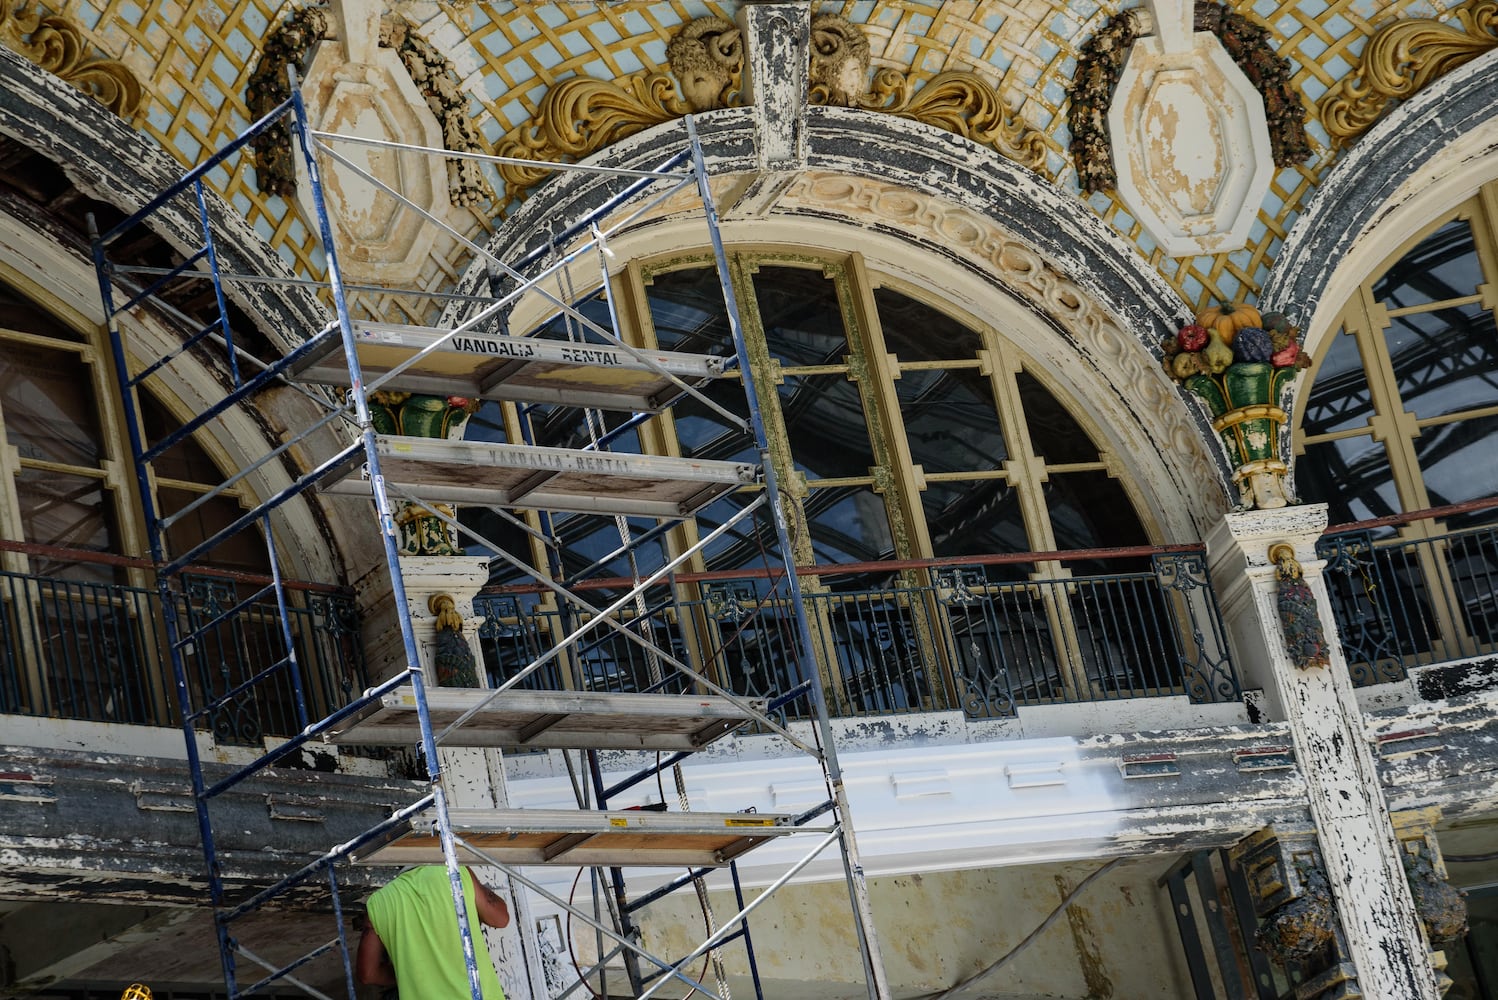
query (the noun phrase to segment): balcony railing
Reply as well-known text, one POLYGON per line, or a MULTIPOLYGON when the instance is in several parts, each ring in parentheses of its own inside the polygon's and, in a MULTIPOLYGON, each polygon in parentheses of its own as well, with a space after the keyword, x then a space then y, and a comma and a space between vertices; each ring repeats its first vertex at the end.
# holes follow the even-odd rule
POLYGON ((1354 683, 1366 685, 1402 680, 1412 667, 1498 652, 1498 526, 1491 525, 1446 532, 1433 529, 1433 518, 1498 510, 1498 500, 1485 500, 1335 527, 1318 541, 1318 555, 1327 561, 1325 576, 1344 651, 1354 683), (1389 529, 1410 524, 1415 537, 1393 537, 1389 529))
MULTIPOLYGON (((1001 555, 958 563, 949 560, 819 568, 803 589, 814 654, 833 716, 852 717, 959 709, 972 718, 1008 718, 1023 706, 1179 695, 1198 703, 1237 700, 1240 691, 1201 551, 1180 548, 1001 555), (820 586, 833 572, 900 579, 897 586, 836 589, 820 586), (1127 572, 1096 573, 1110 556, 1129 559, 1127 572)), ((149 566, 141 561, 54 550, 48 556, 73 565, 52 577, 0 571, 0 713, 159 726, 180 725, 180 712, 169 667, 158 591, 148 586, 149 566), (132 583, 109 582, 133 573, 132 583)), ((528 688, 628 691, 686 690, 691 679, 648 650, 653 646, 739 695, 772 698, 802 682, 789 596, 767 574, 680 575, 671 587, 656 588, 622 628, 649 639, 648 646, 602 626, 566 657, 559 657, 525 679, 528 688)), ((261 582, 239 574, 188 574, 173 598, 179 621, 189 628, 212 625, 184 650, 192 705, 210 704, 285 657, 278 610, 270 603, 215 620, 261 582)), ((368 685, 352 600, 344 593, 308 586, 293 589, 289 618, 309 711, 316 717, 347 702, 368 685)), ((480 639, 491 680, 498 683, 552 648, 557 639, 579 625, 532 593, 508 592, 479 595, 480 639)), ((252 744, 298 732, 289 678, 273 675, 222 706, 202 725, 223 742, 252 744)), ((788 719, 810 714, 804 698, 778 709, 788 719)))
MULTIPOLYGON (((1200 550, 1131 549, 1083 553, 1028 553, 955 563, 951 560, 817 567, 818 575, 903 574, 901 586, 831 591, 806 583, 803 590, 812 643, 832 715, 846 717, 962 709, 970 718, 1010 717, 1022 706, 1184 694, 1196 703, 1237 700, 1241 692, 1200 550), (1058 568, 1084 559, 1090 567, 1109 554, 1149 566, 1135 571, 1078 575, 1058 568), (994 567, 1023 563, 1032 569, 1024 581, 992 580, 994 567)), ((679 575, 673 587, 651 590, 643 610, 626 618, 625 627, 735 694, 765 697, 792 689, 800 681, 789 597, 766 576, 715 574, 679 575)), ((557 658, 521 681, 522 686, 622 691, 684 690, 690 679, 621 631, 600 626, 567 658, 557 658)), ((567 617, 519 587, 479 596, 475 610, 485 618, 480 634, 492 684, 503 682, 585 620, 567 617)), ((804 700, 781 710, 791 718, 811 710, 804 700)))
MULTIPOLYGON (((802 582, 815 659, 833 716, 854 717, 957 709, 974 719, 1012 717, 1020 707, 1180 694, 1196 703, 1234 701, 1241 695, 1201 550, 1173 547, 819 567, 802 582), (900 582, 899 586, 822 588, 817 581, 855 579, 860 574, 900 582), (1128 559, 1128 572, 1095 572, 1110 559, 1128 559)), ((0 552, 40 555, 66 569, 48 577, 0 570, 0 713, 175 727, 181 716, 166 653, 159 595, 146 561, 0 541, 0 552)), ((1498 508, 1495 499, 1337 527, 1318 542, 1335 617, 1355 684, 1398 681, 1414 666, 1498 652, 1498 524, 1408 537, 1380 536, 1393 526, 1498 508)), ((657 588, 624 626, 715 682, 744 696, 768 696, 794 688, 800 680, 789 598, 766 574, 678 574, 671 588, 657 588)), ((293 584, 288 620, 313 717, 345 704, 369 684, 352 597, 332 588, 293 584)), ((267 602, 215 625, 185 651, 189 694, 195 706, 221 697, 284 656, 278 608, 267 602)), ((687 678, 616 630, 599 628, 571 655, 555 659, 523 681, 528 688, 626 691, 685 690, 687 678)), ((478 597, 479 637, 492 683, 503 681, 580 623, 519 588, 478 597)), ((297 733, 289 679, 274 676, 210 716, 202 725, 222 741, 249 744, 297 733)), ((180 623, 205 625, 262 582, 239 573, 188 574, 174 598, 180 623)), ((781 708, 787 718, 809 714, 805 700, 781 708)))
MULTIPOLYGON (((67 567, 51 577, 0 570, 0 714, 7 714, 164 727, 180 725, 181 715, 168 657, 159 591, 155 587, 113 582, 118 579, 152 580, 148 562, 112 556, 16 543, 0 543, 0 550, 44 555, 49 563, 67 567)), ((279 610, 273 601, 255 604, 215 624, 214 619, 264 582, 245 575, 208 572, 184 576, 184 588, 173 595, 178 620, 188 629, 212 624, 184 650, 189 696, 196 707, 220 698, 286 657, 279 610)), ((368 686, 352 597, 330 588, 293 584, 287 614, 309 709, 323 715, 368 686)), ((289 737, 299 731, 289 677, 275 673, 205 718, 203 726, 222 742, 254 745, 266 738, 289 737)))

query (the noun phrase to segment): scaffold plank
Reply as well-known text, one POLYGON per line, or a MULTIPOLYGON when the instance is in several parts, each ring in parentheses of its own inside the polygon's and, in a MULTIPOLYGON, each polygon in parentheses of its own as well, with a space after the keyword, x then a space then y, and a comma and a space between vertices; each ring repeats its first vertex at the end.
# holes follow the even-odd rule
MULTIPOLYGON (((578 343, 535 337, 516 337, 472 331, 460 333, 434 328, 360 321, 354 324, 356 351, 366 385, 379 383, 381 390, 657 413, 684 391, 673 378, 695 388, 723 375, 726 360, 711 356, 578 343), (403 364, 408 365, 387 380, 386 376, 403 364)), ((300 381, 333 386, 349 385, 348 363, 340 331, 332 328, 323 332, 289 374, 300 381)))
MULTIPOLYGON (((458 840, 459 863, 479 865, 495 862, 520 865, 631 867, 636 866, 721 866, 765 842, 804 830, 790 814, 667 812, 645 810, 583 811, 568 809, 513 809, 499 810, 449 809, 449 825, 458 840), (482 852, 487 858, 463 848, 464 843, 482 852)), ((443 864, 441 843, 433 819, 419 818, 354 856, 353 861, 360 864, 443 864)))
MULTIPOLYGON (((507 691, 489 700, 492 693, 484 689, 427 688, 425 692, 433 730, 443 731, 472 710, 472 716, 442 740, 444 745, 456 746, 685 751, 698 750, 765 712, 763 699, 748 701, 749 710, 724 697, 644 693, 507 691)), ((407 685, 389 692, 354 716, 329 739, 343 745, 413 745, 421 739, 415 690, 407 685)))
MULTIPOLYGON (((684 518, 728 492, 757 481, 755 468, 752 464, 472 441, 462 441, 378 434, 375 445, 386 487, 434 502, 461 503, 573 512, 684 518)), ((371 491, 364 464, 353 460, 329 477, 322 489, 330 494, 369 496, 371 491)))

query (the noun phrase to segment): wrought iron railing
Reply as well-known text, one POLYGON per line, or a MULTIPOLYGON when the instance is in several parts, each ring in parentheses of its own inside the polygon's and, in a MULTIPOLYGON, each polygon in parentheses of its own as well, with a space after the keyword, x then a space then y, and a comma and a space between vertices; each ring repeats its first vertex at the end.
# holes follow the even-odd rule
MULTIPOLYGON (((1113 550, 1149 567, 1129 572, 1071 575, 1055 569, 1078 554, 1038 553, 991 558, 957 566, 949 560, 859 565, 861 573, 903 574, 901 586, 830 591, 802 584, 812 642, 832 715, 846 717, 960 709, 973 718, 1012 716, 1021 705, 1185 694, 1194 702, 1235 701, 1240 692, 1202 552, 1175 550, 1113 550), (1026 562, 1034 570, 1024 582, 990 579, 990 566, 1026 562)), ((764 576, 717 574, 679 575, 672 587, 651 591, 644 612, 625 618, 627 630, 649 629, 651 642, 714 682, 739 695, 767 698, 795 687, 800 679, 789 602, 764 576)), ((520 682, 522 686, 623 691, 684 690, 690 679, 620 631, 599 627, 572 657, 555 659, 520 682)), ((508 588, 502 593, 479 595, 474 609, 485 618, 480 633, 491 683, 502 683, 583 621, 544 605, 540 596, 508 588)), ((792 718, 810 711, 806 704, 785 706, 782 713, 792 718)), ((822 577, 849 567, 817 567, 822 577)), ((1081 553, 1095 566, 1100 553, 1081 553)))
MULTIPOLYGON (((49 547, 48 561, 68 567, 52 577, 0 570, 0 714, 8 714, 165 727, 180 725, 181 714, 167 651, 160 596, 156 588, 112 581, 134 575, 149 582, 149 563, 49 547)), ((352 597, 329 588, 295 586, 287 609, 306 698, 324 712, 345 704, 368 684, 352 597)), ((194 706, 207 704, 239 687, 285 657, 279 610, 272 599, 243 608, 212 626, 185 653, 188 693, 194 706)), ((250 687, 204 721, 221 742, 256 744, 267 738, 288 737, 298 732, 289 678, 276 676, 250 687)), ((179 621, 208 624, 261 584, 243 574, 205 572, 184 577, 186 587, 174 595, 179 621)), ((39 547, 5 542, 0 549, 29 551, 39 547)))
POLYGON ((1317 555, 1326 560, 1325 579, 1353 682, 1362 685, 1399 681, 1415 666, 1498 652, 1498 526, 1491 525, 1441 533, 1429 532, 1418 538, 1379 537, 1379 531, 1397 524, 1427 522, 1431 517, 1472 511, 1471 504, 1338 527, 1318 540, 1317 555))
MULTIPOLYGON (((1240 692, 1201 551, 1116 550, 1148 568, 1107 574, 1063 569, 1073 554, 1037 553, 972 560, 880 564, 881 576, 900 574, 901 585, 831 590, 809 582, 804 594, 813 647, 832 715, 846 717, 960 709, 973 718, 1012 716, 1020 706, 1183 694, 1195 702, 1234 701, 1240 692), (995 579, 994 566, 1024 562, 1029 580, 995 579)), ((46 577, 0 571, 0 713, 161 726, 179 725, 180 713, 165 651, 159 594, 153 587, 107 581, 115 575, 150 576, 147 563, 68 552, 82 571, 46 577)), ((600 629, 565 658, 557 657, 521 682, 530 688, 682 692, 692 683, 652 647, 740 695, 772 698, 802 681, 788 600, 772 579, 751 575, 699 574, 660 588, 621 627, 650 639, 640 644, 618 630, 600 629)), ((215 623, 185 651, 191 704, 212 703, 284 657, 278 609, 256 604, 215 621, 258 583, 239 574, 185 574, 175 611, 190 628, 215 623)), ((292 589, 291 630, 310 711, 320 714, 346 703, 368 684, 352 598, 325 588, 292 589)), ((481 594, 474 607, 483 620, 478 633, 491 683, 501 682, 554 647, 557 638, 582 623, 544 605, 536 593, 481 594)), ((289 679, 272 676, 229 702, 204 722, 220 741, 251 744, 297 732, 289 679)), ((809 703, 800 700, 779 709, 787 719, 809 714, 809 703)), ((1085 553, 1093 569, 1107 553, 1085 553)))

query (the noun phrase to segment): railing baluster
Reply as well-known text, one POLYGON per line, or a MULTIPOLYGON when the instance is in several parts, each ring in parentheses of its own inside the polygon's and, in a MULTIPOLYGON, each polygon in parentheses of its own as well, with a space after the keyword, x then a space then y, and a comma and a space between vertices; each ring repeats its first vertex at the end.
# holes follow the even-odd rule
MULTIPOLYGON (((899 578, 902 585, 807 593, 818 658, 837 715, 899 715, 957 706, 974 718, 1010 716, 1025 705, 1188 692, 1194 700, 1229 700, 1238 694, 1200 552, 1156 551, 1156 571, 1035 578, 1036 554, 1002 558, 1015 566, 990 576, 989 559, 963 565, 934 561, 899 578)), ((173 597, 187 625, 194 709, 212 708, 203 721, 221 740, 253 742, 293 733, 286 670, 281 667, 294 645, 308 697, 335 709, 367 685, 350 600, 322 589, 288 605, 291 627, 283 633, 274 608, 250 604, 229 623, 215 620, 255 591, 250 576, 205 571, 184 575, 184 589, 173 597)), ((17 629, 56 622, 57 635, 35 635, 31 646, 46 654, 42 674, 80 717, 172 725, 175 704, 151 686, 163 660, 156 590, 11 575, 4 649, 13 666, 0 681, 0 708, 21 704, 20 665, 26 654, 17 629)), ((742 576, 684 574, 647 592, 632 628, 648 627, 669 649, 733 692, 754 698, 790 684, 785 602, 772 581, 747 570, 742 576)), ((509 588, 475 600, 486 671, 498 683, 545 650, 560 627, 559 612, 535 594, 509 588)), ((612 690, 650 689, 647 664, 627 638, 603 630, 579 651, 589 687, 612 690)), ((1454 548, 1451 575, 1469 589, 1490 578, 1490 571, 1464 548, 1454 548)), ((567 665, 559 660, 526 678, 524 687, 558 690, 567 665)), ((657 689, 682 692, 691 681, 681 675, 657 689)), ((791 719, 808 710, 801 701, 779 709, 791 719)), ((1050 553, 1045 561, 1067 566, 1067 555, 1050 553)), ((1487 612, 1474 604, 1473 622, 1487 612)), ((1090 553, 1089 568, 1104 557, 1090 553)))

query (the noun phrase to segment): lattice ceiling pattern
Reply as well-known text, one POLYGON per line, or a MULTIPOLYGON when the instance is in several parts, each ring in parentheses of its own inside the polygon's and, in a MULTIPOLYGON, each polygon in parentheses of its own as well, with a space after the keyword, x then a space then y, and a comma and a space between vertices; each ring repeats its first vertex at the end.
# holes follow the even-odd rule
MULTIPOLYGON (((489 144, 526 123, 551 84, 576 74, 609 80, 664 69, 666 42, 679 25, 704 14, 732 17, 734 4, 649 0, 614 2, 433 2, 406 0, 393 5, 450 58, 472 98, 475 125, 489 144)), ((968 70, 983 76, 1050 145, 1047 170, 1059 183, 1077 190, 1068 159, 1067 94, 1079 47, 1122 8, 1137 6, 1137 1, 951 0, 940 2, 847 0, 820 4, 866 26, 876 68, 892 67, 922 78, 947 70, 968 70)), ((261 41, 293 4, 259 0, 52 0, 48 7, 75 22, 100 53, 121 60, 139 75, 147 95, 136 124, 183 164, 193 164, 248 125, 244 86, 258 59, 261 41)), ((1335 155, 1314 116, 1308 123, 1314 154, 1306 164, 1279 172, 1258 218, 1249 246, 1235 253, 1180 259, 1167 258, 1117 200, 1101 193, 1088 199, 1097 214, 1132 241, 1191 307, 1256 291, 1265 279, 1283 238, 1335 155)), ((1437 17, 1454 5, 1424 0, 1240 1, 1232 6, 1267 26, 1309 110, 1337 82, 1356 69, 1358 55, 1375 29, 1395 17, 1437 17)), ((260 196, 248 164, 224 169, 217 179, 223 193, 295 267, 319 269, 310 232, 279 199, 260 196)), ((473 210, 474 235, 493 225, 491 205, 473 210)), ((450 265, 433 268, 435 282, 450 265)))

